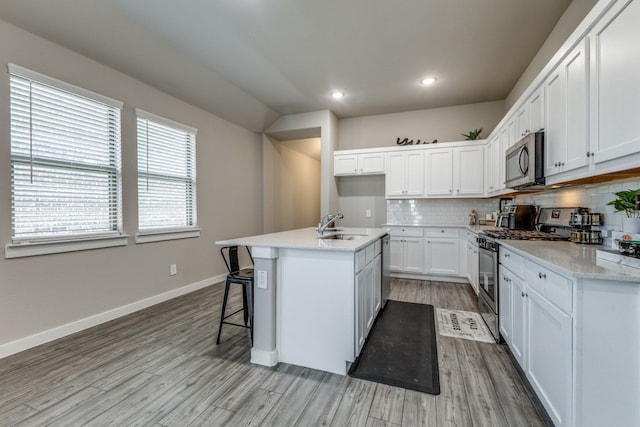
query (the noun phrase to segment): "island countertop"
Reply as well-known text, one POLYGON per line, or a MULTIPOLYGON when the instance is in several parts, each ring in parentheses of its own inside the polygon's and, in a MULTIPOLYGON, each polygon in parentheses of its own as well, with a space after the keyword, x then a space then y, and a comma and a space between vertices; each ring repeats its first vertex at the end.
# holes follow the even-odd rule
POLYGON ((353 236, 353 238, 348 240, 326 239, 318 238, 317 231, 314 227, 306 228, 267 234, 222 240, 214 242, 218 245, 237 245, 261 247, 286 248, 355 252, 387 234, 387 230, 380 228, 363 228, 341 227, 330 232, 325 232, 324 235, 327 236, 338 234, 353 236))

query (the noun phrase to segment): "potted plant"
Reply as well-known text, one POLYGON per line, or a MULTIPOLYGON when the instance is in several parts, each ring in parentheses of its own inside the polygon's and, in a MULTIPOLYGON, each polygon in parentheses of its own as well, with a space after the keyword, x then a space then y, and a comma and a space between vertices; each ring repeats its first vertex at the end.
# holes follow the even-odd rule
POLYGON ((636 210, 636 199, 640 193, 640 189, 632 190, 629 189, 614 193, 618 198, 607 203, 607 205, 613 206, 616 212, 626 212, 626 218, 623 218, 623 232, 630 233, 640 233, 640 211, 636 210))
POLYGON ((466 138, 466 140, 476 140, 480 139, 480 134, 483 130, 483 128, 479 128, 471 131, 470 130, 468 134, 460 134, 466 138))

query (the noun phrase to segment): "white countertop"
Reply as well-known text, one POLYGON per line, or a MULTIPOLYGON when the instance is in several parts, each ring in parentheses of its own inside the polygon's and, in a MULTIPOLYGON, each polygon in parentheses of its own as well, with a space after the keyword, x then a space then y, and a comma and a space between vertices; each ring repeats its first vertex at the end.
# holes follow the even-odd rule
POLYGON ((331 232, 325 232, 324 235, 339 234, 344 234, 355 235, 354 240, 344 240, 322 239, 318 238, 316 228, 311 227, 275 233, 216 241, 216 245, 238 245, 260 247, 287 248, 340 251, 349 251, 354 252, 366 246, 376 240, 387 234, 387 230, 380 228, 361 228, 341 227, 331 232))
POLYGON ((584 245, 569 242, 518 240, 499 240, 500 244, 522 255, 550 268, 555 269, 577 278, 588 278, 602 280, 628 281, 640 283, 640 269, 635 268, 596 258, 596 250, 604 247, 600 245, 584 245))

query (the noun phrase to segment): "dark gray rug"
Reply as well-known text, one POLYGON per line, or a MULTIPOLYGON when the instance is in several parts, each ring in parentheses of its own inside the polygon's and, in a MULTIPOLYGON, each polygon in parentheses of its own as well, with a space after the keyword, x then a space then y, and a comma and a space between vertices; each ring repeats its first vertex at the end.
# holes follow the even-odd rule
POLYGON ((348 375, 353 377, 431 394, 440 394, 434 311, 433 305, 419 304, 395 301, 388 301, 382 313, 376 321, 360 355, 352 365, 348 375))

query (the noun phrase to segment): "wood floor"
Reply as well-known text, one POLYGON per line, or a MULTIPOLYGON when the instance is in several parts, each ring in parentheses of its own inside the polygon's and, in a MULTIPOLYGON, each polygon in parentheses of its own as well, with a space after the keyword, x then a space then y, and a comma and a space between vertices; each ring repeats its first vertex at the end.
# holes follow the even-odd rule
MULTIPOLYGON (((233 426, 237 425, 268 426, 396 426, 535 426, 544 425, 503 346, 438 336, 441 394, 436 396, 285 364, 269 368, 249 364, 250 340, 246 329, 225 325, 220 346, 215 343, 223 286, 213 286, 7 358, 0 360, 0 426, 106 426, 233 426)), ((468 285, 449 283, 393 279, 391 299, 432 304, 436 307, 477 311, 475 296, 468 285)), ((242 306, 238 285, 230 300, 234 307, 242 306)))

